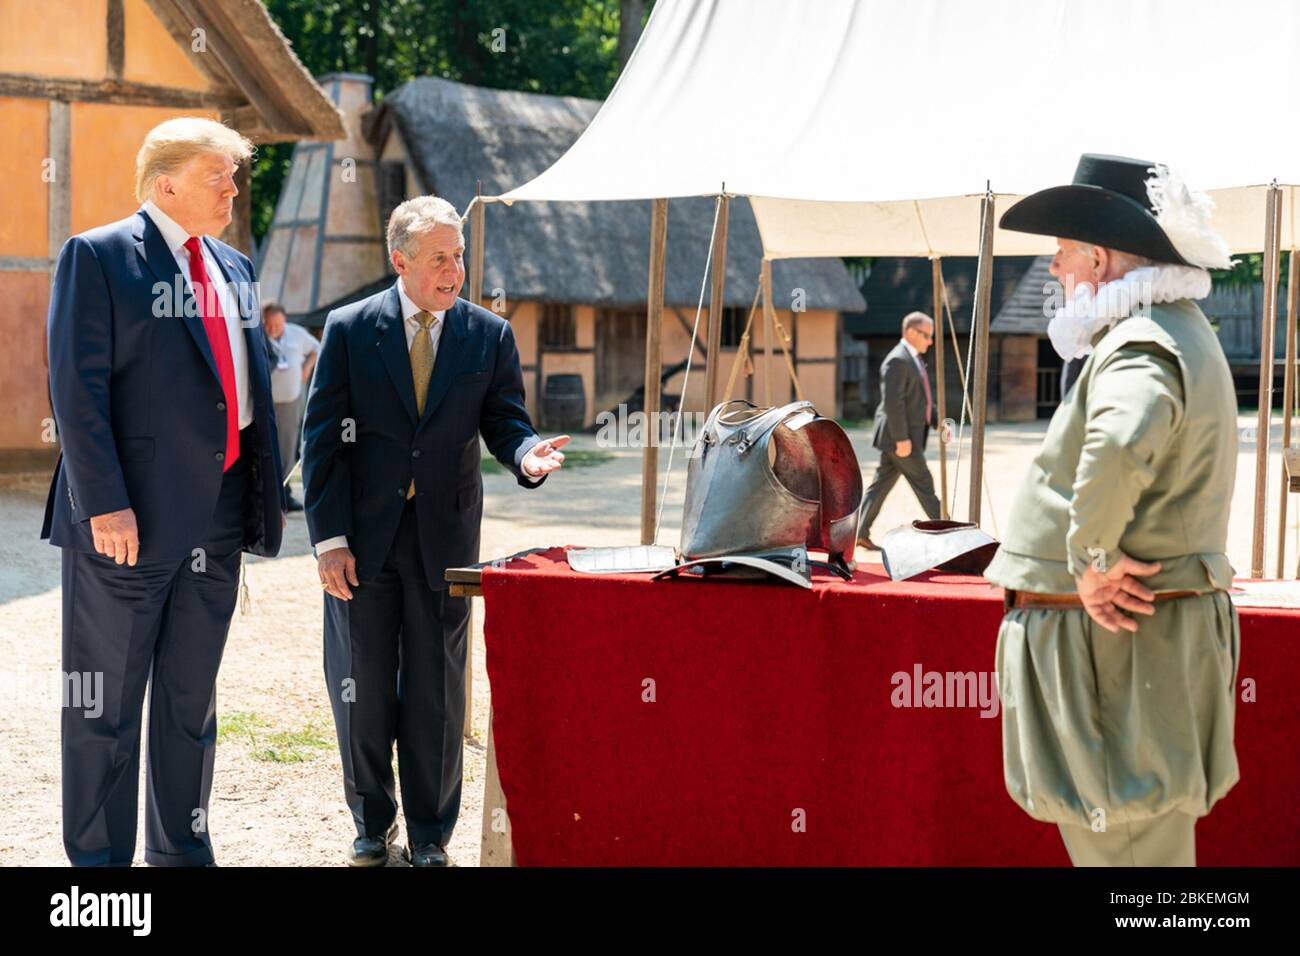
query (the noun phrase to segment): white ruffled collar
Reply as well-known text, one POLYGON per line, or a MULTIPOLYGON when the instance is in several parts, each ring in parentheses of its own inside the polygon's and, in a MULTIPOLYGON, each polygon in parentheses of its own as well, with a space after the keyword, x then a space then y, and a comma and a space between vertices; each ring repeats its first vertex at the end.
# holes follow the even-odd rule
POLYGON ((1065 361, 1085 356, 1092 350, 1091 343, 1096 334, 1118 322, 1155 304, 1187 299, 1202 299, 1209 295, 1212 284, 1211 275, 1204 269, 1180 265, 1142 266, 1115 280, 1104 283, 1095 294, 1091 284, 1081 283, 1075 286, 1073 296, 1055 313, 1048 326, 1048 335, 1056 351, 1065 361))

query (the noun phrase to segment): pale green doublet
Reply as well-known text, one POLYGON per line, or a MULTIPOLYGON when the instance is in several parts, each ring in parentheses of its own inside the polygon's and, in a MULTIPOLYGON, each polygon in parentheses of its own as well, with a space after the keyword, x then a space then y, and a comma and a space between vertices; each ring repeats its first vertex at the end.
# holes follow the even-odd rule
POLYGON ((1233 742, 1234 688, 1240 641, 1237 614, 1227 595, 1234 574, 1225 552, 1237 452, 1236 400, 1229 367, 1207 318, 1187 299, 1151 306, 1099 335, 1075 385, 1052 419, 1044 443, 1016 497, 1001 548, 986 572, 987 579, 1008 589, 1071 593, 1089 562, 1115 562, 1120 552, 1163 567, 1145 582, 1154 590, 1198 590, 1202 595, 1157 603, 1154 617, 1137 616, 1138 632, 1111 634, 1080 610, 1014 609, 1006 614, 998 637, 997 668, 1003 705, 1004 769, 1009 793, 1033 818, 1089 826, 1102 814, 1108 822, 1142 821, 1175 810, 1201 817, 1239 778, 1233 742))

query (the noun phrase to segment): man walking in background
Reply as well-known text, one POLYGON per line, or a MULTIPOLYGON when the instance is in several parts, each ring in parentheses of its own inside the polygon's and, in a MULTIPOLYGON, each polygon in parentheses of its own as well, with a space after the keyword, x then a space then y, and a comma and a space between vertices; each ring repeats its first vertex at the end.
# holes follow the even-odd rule
MULTIPOLYGON (((275 408, 283 473, 286 477, 291 473, 298 457, 299 441, 307 388, 321 345, 310 332, 300 325, 288 322, 286 313, 278 303, 266 303, 263 307, 263 321, 273 363, 271 372, 272 392, 275 408)), ((288 511, 302 511, 302 504, 287 494, 288 511)))
POLYGON ((870 530, 886 497, 901 475, 907 479, 929 519, 940 517, 940 507, 924 454, 929 428, 935 412, 930 381, 924 358, 934 338, 934 322, 922 312, 911 312, 902 320, 902 338, 881 364, 881 398, 876 414, 872 445, 880 451, 880 464, 861 506, 857 542, 869 550, 880 550, 870 539, 870 530))

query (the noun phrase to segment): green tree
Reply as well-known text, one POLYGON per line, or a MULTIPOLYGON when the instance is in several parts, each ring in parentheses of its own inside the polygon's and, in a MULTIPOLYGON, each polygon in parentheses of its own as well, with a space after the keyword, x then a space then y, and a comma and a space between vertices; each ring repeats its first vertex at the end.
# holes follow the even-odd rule
MULTIPOLYGON (((619 75, 620 0, 403 0, 266 0, 268 9, 308 70, 315 76, 330 72, 362 72, 373 76, 375 99, 415 77, 435 76, 486 87, 604 99, 619 75)), ((252 170, 252 229, 258 242, 266 234, 292 153, 292 144, 270 144, 260 148, 252 170)), ((647 16, 652 3, 630 3, 633 11, 643 7, 647 16)))
MULTIPOLYGON (((1234 257, 1235 263, 1231 269, 1210 270, 1216 284, 1234 287, 1241 287, 1248 286, 1263 280, 1263 255, 1259 253, 1250 253, 1234 257)), ((1282 265, 1284 279, 1285 275, 1286 263, 1284 258, 1282 265)))

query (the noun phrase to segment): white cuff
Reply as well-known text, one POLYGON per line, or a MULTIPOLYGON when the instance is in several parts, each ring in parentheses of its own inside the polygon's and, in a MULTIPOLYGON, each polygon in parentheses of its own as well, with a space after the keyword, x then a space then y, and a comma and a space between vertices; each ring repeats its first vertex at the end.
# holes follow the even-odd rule
POLYGON ((539 436, 534 435, 535 441, 528 445, 526 449, 518 456, 519 466, 519 471, 523 478, 533 484, 539 483, 545 475, 535 477, 528 474, 523 467, 523 462, 527 455, 531 453, 534 448, 543 443, 544 439, 539 436))
POLYGON ((326 552, 332 550, 349 547, 348 538, 345 536, 337 536, 326 539, 315 545, 315 553, 317 557, 326 552))

